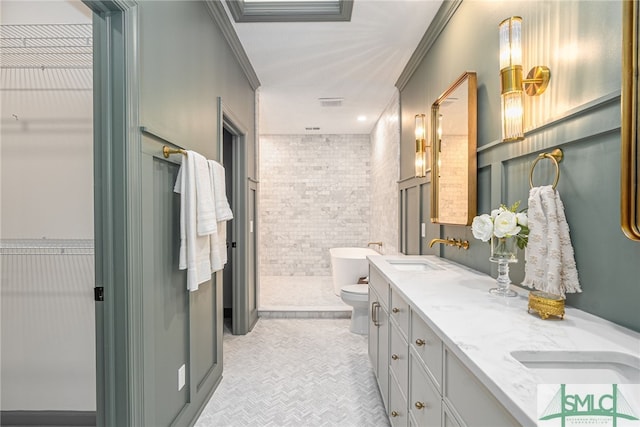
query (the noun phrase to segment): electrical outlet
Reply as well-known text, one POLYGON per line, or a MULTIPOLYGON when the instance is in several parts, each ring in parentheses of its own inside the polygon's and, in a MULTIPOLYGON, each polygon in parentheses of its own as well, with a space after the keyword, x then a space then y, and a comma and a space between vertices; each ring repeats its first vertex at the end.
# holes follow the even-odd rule
POLYGON ((421 223, 421 237, 424 238, 426 237, 426 225, 425 223, 421 223))
POLYGON ((178 370, 178 391, 179 391, 184 387, 186 380, 186 367, 184 363, 178 370))

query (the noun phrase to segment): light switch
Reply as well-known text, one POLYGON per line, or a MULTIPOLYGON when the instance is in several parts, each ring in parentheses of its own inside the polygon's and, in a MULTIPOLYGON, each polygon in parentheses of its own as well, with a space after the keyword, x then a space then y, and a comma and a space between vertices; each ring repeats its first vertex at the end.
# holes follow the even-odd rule
POLYGON ((424 238, 426 237, 426 225, 425 223, 421 223, 421 237, 424 238))

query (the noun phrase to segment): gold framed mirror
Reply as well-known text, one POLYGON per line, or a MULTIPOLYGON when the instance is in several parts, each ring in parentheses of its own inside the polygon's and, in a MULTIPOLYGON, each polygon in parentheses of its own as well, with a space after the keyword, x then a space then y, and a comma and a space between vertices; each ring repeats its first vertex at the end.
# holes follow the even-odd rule
POLYGON ((477 78, 475 72, 465 72, 433 103, 431 111, 431 139, 432 143, 431 168, 431 222, 436 223, 458 225, 470 225, 477 209, 477 165, 476 158, 477 136, 477 78))
POLYGON ((621 154, 621 226, 624 233, 629 239, 640 241, 640 187, 639 180, 640 154, 638 139, 638 129, 640 121, 640 116, 638 99, 639 45, 638 41, 639 11, 640 7, 637 1, 628 1, 623 1, 623 26, 622 81, 621 101, 622 105, 621 154))

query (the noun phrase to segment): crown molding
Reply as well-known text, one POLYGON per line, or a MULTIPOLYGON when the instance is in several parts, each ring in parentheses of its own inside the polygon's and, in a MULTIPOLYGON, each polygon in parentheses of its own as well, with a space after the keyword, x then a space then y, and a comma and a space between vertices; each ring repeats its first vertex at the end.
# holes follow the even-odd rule
POLYGON ((211 16, 218 25, 240 65, 253 90, 255 90, 260 86, 260 82, 239 39, 227 14, 222 4, 221 0, 206 0, 206 4, 211 16))
POLYGON ((444 0, 432 22, 429 26, 401 74, 395 84, 398 89, 402 91, 436 40, 458 8, 463 0, 444 0))

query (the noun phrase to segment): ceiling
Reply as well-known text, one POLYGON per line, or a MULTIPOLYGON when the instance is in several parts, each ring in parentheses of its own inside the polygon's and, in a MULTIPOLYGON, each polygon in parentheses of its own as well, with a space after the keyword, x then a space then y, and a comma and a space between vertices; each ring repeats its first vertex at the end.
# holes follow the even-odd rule
POLYGON ((354 0, 350 22, 252 22, 236 23, 229 13, 232 23, 261 84, 259 91, 259 134, 368 134, 397 91, 394 85, 440 7, 442 0, 354 0), (365 116, 366 120, 358 121, 358 116, 365 116))

